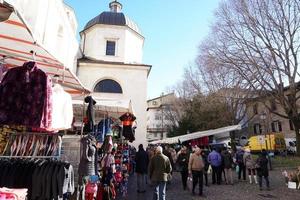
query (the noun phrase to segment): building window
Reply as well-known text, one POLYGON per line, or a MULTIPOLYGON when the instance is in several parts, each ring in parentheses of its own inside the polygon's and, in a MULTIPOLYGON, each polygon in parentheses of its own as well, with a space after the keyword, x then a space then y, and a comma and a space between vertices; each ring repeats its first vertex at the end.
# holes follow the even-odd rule
POLYGON ((157 102, 155 101, 152 102, 153 105, 157 105, 157 102))
POLYGON ((294 130, 294 126, 291 120, 289 120, 290 130, 294 130))
POLYGON ((106 55, 110 55, 115 56, 115 52, 116 42, 114 41, 107 41, 106 44, 106 55))
POLYGON ((281 132, 282 130, 282 126, 280 121, 273 121, 271 124, 272 132, 281 132))
POLYGON ((254 114, 258 114, 258 110, 257 106, 258 108, 257 104, 254 104, 253 107, 253 112, 254 114))
POLYGON ((157 138, 158 134, 156 133, 154 133, 154 137, 157 138))
POLYGON ((254 130, 254 133, 255 135, 262 134, 262 129, 260 124, 258 123, 254 124, 254 128, 253 126, 254 130))
POLYGON ((120 84, 113 80, 109 79, 104 79, 106 80, 103 80, 96 84, 95 89, 94 87, 94 92, 107 93, 123 93, 120 84))

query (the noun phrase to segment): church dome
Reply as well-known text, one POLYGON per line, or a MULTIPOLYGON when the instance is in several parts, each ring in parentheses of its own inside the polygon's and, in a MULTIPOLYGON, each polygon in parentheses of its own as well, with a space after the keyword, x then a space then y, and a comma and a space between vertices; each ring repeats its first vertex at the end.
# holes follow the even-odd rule
POLYGON ((120 11, 122 7, 122 6, 119 2, 113 1, 115 2, 110 3, 110 7, 111 11, 109 12, 103 12, 99 15, 92 19, 85 25, 84 30, 85 30, 97 24, 113 25, 120 26, 126 26, 133 30, 139 34, 142 35, 141 32, 136 23, 133 22, 130 18, 126 16, 121 12, 120 11))

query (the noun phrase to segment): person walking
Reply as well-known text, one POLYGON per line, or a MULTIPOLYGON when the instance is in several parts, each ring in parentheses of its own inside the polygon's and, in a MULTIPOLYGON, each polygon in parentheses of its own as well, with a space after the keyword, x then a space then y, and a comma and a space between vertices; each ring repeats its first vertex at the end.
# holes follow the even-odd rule
POLYGON ((262 190, 262 177, 264 177, 266 184, 267 189, 270 190, 269 175, 268 165, 267 152, 263 149, 256 161, 256 164, 255 164, 257 171, 259 185, 259 189, 262 190))
POLYGON ((149 166, 149 176, 155 188, 154 194, 153 196, 153 200, 165 200, 166 198, 166 186, 168 174, 172 173, 172 166, 171 166, 169 158, 167 156, 163 155, 162 151, 163 151, 161 146, 157 146, 155 154, 151 160, 149 166))
POLYGON ((255 161, 252 156, 250 152, 250 149, 246 149, 243 157, 243 160, 245 164, 247 171, 248 171, 249 183, 252 184, 252 175, 255 183, 255 184, 259 183, 257 181, 255 165, 255 161))
POLYGON ((224 149, 224 151, 222 153, 224 167, 225 175, 226 179, 225 177, 226 184, 230 184, 233 185, 233 178, 232 169, 233 159, 231 155, 227 149, 224 149))
POLYGON ((189 172, 190 175, 191 173, 193 180, 193 186, 192 190, 193 196, 195 193, 195 188, 199 181, 199 195, 202 196, 203 194, 203 175, 204 163, 201 154, 201 149, 197 147, 195 150, 195 151, 190 157, 188 166, 189 172))
POLYGON ((183 146, 180 153, 177 158, 177 163, 179 167, 179 170, 181 174, 183 189, 186 190, 187 186, 188 170, 189 158, 189 154, 187 152, 187 148, 184 146, 183 146))
POLYGON ((137 192, 140 193, 144 193, 146 190, 146 179, 148 166, 149 162, 149 158, 147 153, 144 149, 142 144, 141 143, 138 147, 138 152, 136 152, 135 159, 136 166, 135 170, 137 175, 137 192))
POLYGON ((208 161, 210 164, 212 168, 212 183, 215 184, 217 183, 219 186, 221 183, 221 178, 222 170, 221 172, 222 159, 221 154, 217 152, 215 148, 214 148, 212 152, 208 154, 208 161))
POLYGON ((236 154, 236 160, 238 167, 239 165, 238 175, 238 179, 241 180, 241 176, 243 173, 243 180, 246 181, 246 168, 244 162, 244 158, 243 160, 244 153, 243 149, 238 149, 237 153, 236 154))
POLYGON ((203 172, 205 180, 205 186, 209 187, 208 186, 208 174, 209 164, 208 160, 209 150, 205 148, 205 149, 201 151, 201 153, 203 160, 204 164, 204 168, 203 172))

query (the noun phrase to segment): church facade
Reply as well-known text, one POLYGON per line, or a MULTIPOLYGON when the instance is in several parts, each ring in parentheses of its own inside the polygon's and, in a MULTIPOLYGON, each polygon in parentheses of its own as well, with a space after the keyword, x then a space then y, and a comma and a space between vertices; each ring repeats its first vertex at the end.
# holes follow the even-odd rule
POLYGON ((136 24, 122 12, 122 4, 116 1, 109 3, 110 11, 103 12, 89 21, 80 33, 81 39, 80 44, 83 56, 78 59, 77 75, 84 85, 93 92, 93 96, 99 98, 117 100, 131 100, 133 111, 136 118, 137 127, 135 135, 136 139, 134 144, 146 143, 146 132, 147 87, 147 80, 151 69, 151 65, 142 64, 144 37, 136 24))

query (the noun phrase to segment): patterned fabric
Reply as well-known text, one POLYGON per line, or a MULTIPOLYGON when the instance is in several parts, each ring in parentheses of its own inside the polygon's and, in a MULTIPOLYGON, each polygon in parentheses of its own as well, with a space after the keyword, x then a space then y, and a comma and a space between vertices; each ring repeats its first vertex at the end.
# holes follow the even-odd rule
POLYGON ((4 76, 8 69, 3 65, 0 63, 0 84, 4 76))
POLYGON ((8 144, 9 140, 10 134, 17 131, 18 132, 24 132, 26 131, 26 127, 24 126, 10 126, 12 127, 6 126, 2 126, 4 127, 0 127, 0 155, 2 155, 9 146, 9 149, 11 144, 8 144))
POLYGON ((51 117, 52 99, 51 101, 52 94, 51 87, 52 85, 50 77, 47 76, 45 72, 44 72, 38 68, 35 62, 26 62, 22 67, 18 67, 10 69, 5 75, 0 85, 0 124, 15 125, 24 125, 30 127, 49 128, 51 125, 51 117))

